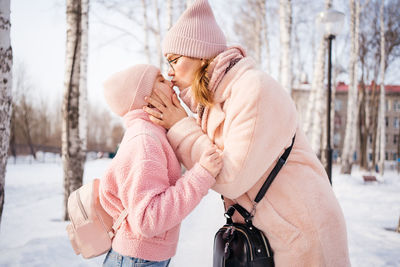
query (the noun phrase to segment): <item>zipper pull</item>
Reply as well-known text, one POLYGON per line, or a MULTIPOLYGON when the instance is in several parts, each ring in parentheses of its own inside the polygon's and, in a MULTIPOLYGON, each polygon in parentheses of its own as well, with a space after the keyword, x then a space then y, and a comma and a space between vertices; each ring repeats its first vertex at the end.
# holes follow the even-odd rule
POLYGON ((225 245, 224 252, 224 258, 227 259, 228 259, 230 255, 230 251, 229 244, 231 243, 227 242, 225 245))

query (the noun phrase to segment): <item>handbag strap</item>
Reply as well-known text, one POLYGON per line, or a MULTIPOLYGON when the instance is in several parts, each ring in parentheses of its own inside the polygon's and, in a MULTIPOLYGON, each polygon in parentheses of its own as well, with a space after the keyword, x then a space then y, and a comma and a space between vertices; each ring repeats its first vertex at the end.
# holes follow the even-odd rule
POLYGON ((227 220, 227 224, 232 224, 233 222, 232 217, 236 210, 242 216, 247 224, 251 224, 252 222, 252 215, 244 208, 240 205, 239 204, 235 204, 231 206, 230 206, 226 212, 225 211, 225 216, 227 220))
MULTIPOLYGON (((225 214, 226 219, 227 217, 227 224, 233 224, 232 217, 235 211, 238 211, 239 213, 244 219, 247 224, 252 224, 252 218, 254 217, 255 207, 258 203, 265 195, 267 191, 271 185, 273 181, 283 166, 285 164, 294 144, 295 139, 295 135, 293 136, 291 145, 287 148, 286 148, 284 152, 278 160, 276 164, 269 175, 261 188, 256 196, 254 205, 253 209, 251 213, 249 212, 239 204, 235 204, 229 207, 225 214)), ((222 200, 223 198, 222 194, 221 196, 222 200)))
POLYGON ((282 167, 286 162, 289 155, 292 149, 295 139, 295 135, 292 139, 292 143, 291 144, 284 152, 280 158, 279 158, 277 163, 262 186, 255 199, 255 202, 258 203, 265 195, 270 186, 282 167))

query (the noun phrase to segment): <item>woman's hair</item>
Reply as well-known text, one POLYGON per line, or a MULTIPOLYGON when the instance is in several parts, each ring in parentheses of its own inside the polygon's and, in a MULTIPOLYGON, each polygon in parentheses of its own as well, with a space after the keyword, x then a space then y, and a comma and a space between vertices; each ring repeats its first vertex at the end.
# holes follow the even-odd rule
POLYGON ((196 102, 206 107, 209 107, 213 105, 213 94, 209 91, 208 86, 209 82, 208 69, 210 63, 212 62, 213 58, 202 61, 205 63, 195 72, 195 74, 191 89, 195 100, 196 100, 196 102))

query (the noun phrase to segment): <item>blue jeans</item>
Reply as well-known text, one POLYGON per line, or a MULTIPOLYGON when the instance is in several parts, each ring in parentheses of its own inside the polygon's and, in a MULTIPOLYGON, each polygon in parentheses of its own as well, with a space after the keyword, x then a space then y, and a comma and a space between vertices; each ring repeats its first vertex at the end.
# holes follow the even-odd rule
POLYGON ((124 256, 111 249, 110 249, 105 258, 103 263, 103 267, 157 267, 167 267, 169 264, 171 259, 169 259, 165 261, 160 262, 152 261, 148 261, 143 259, 126 256, 124 256))

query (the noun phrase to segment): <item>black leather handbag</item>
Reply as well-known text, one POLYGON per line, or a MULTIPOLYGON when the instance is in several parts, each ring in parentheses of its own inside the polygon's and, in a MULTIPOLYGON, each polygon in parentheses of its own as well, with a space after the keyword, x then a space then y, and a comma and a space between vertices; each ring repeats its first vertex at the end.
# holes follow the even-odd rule
POLYGON ((235 204, 229 207, 225 213, 227 220, 225 225, 217 231, 214 240, 213 267, 274 267, 273 252, 267 238, 260 230, 255 227, 252 222, 258 202, 263 198, 274 179, 286 161, 294 144, 295 137, 293 137, 291 146, 286 149, 271 172, 255 198, 253 209, 249 212, 239 204, 235 204), (234 223, 232 217, 236 210, 244 219, 245 223, 234 223))

